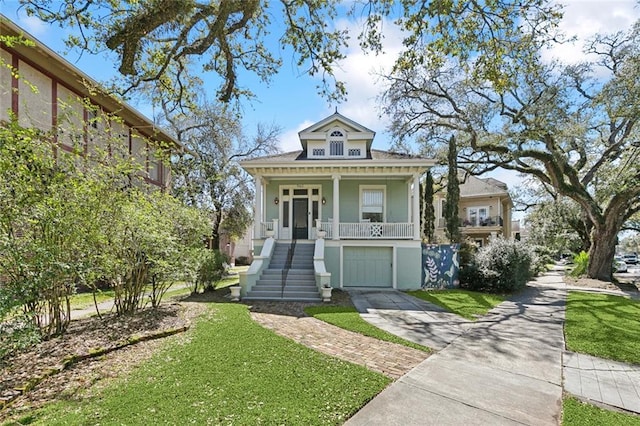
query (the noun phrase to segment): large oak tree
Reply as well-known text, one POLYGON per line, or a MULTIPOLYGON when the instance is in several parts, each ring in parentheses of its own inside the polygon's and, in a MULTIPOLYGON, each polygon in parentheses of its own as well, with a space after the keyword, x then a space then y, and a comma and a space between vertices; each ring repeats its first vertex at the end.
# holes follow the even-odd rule
POLYGON ((115 55, 122 78, 118 85, 120 94, 131 96, 131 91, 150 84, 178 104, 187 104, 195 82, 192 77, 202 74, 197 69, 220 76, 218 96, 224 102, 251 93, 240 79, 245 70, 267 83, 281 68, 283 55, 292 56, 301 74, 307 73, 320 78, 318 87, 321 94, 331 100, 343 100, 347 92, 343 82, 335 80, 335 71, 344 57, 350 34, 338 24, 349 15, 360 24, 359 43, 367 51, 378 52, 382 51, 384 31, 394 22, 402 31, 406 51, 398 60, 398 66, 424 63, 426 50, 441 56, 453 56, 464 60, 478 53, 483 56, 474 69, 477 75, 499 84, 505 80, 501 65, 506 53, 520 49, 519 36, 523 22, 527 22, 541 32, 553 26, 559 17, 558 6, 550 6, 548 0, 495 0, 482 2, 475 0, 432 0, 423 2, 382 0, 360 0, 348 6, 335 0, 145 0, 20 0, 26 11, 46 21, 77 29, 68 40, 70 45, 95 54, 105 52, 115 55))
POLYGON ((474 59, 462 64, 454 60, 443 62, 431 61, 422 66, 399 69, 389 77, 390 86, 385 98, 388 112, 393 118, 392 130, 400 138, 422 132, 458 134, 460 163, 479 173, 500 167, 533 176, 560 195, 570 198, 580 207, 592 227, 588 275, 593 278, 610 280, 617 235, 625 221, 640 210, 640 69, 640 24, 630 30, 610 35, 600 35, 593 39, 587 51, 594 60, 577 65, 543 62, 538 49, 545 43, 536 41, 534 28, 524 39, 534 41, 528 45, 532 50, 524 56, 521 51, 508 53, 510 72, 505 73, 511 80, 503 87, 474 74, 474 59))

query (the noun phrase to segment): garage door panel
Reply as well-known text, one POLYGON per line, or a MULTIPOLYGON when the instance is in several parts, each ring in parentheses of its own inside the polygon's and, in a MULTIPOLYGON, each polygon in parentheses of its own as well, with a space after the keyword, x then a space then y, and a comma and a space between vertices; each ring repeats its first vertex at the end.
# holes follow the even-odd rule
POLYGON ((347 287, 392 287, 392 261, 393 249, 389 247, 344 247, 344 285, 347 287))

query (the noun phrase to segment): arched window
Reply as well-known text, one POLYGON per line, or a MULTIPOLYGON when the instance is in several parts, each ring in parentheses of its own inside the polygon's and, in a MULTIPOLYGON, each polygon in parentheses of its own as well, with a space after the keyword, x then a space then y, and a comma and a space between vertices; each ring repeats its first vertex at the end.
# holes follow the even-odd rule
POLYGON ((335 129, 330 132, 329 137, 329 146, 330 156, 344 156, 344 147, 345 135, 343 131, 339 129, 335 129))

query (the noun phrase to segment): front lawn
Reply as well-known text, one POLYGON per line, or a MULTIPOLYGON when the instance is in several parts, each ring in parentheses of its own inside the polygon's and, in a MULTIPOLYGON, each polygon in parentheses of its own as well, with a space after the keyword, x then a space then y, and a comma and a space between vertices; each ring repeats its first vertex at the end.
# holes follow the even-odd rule
POLYGON ((413 291, 409 291, 408 294, 442 307, 455 314, 471 320, 475 320, 484 315, 491 309, 504 301, 504 297, 495 294, 491 294, 459 289, 449 289, 445 290, 435 290, 425 291, 421 290, 413 291))
POLYGON ((404 339, 393 334, 387 332, 372 325, 363 319, 354 307, 342 306, 313 306, 303 309, 306 314, 341 328, 381 340, 399 344, 426 352, 431 352, 430 349, 424 346, 404 339))
POLYGON ((569 292, 567 299, 565 330, 565 335, 567 348, 572 351, 584 353, 599 357, 631 363, 640 364, 640 301, 634 300, 620 296, 582 292, 569 292))
MULTIPOLYGON (((79 310, 88 308, 94 306, 94 297, 92 292, 85 292, 72 295, 70 298, 71 310, 79 310)), ((100 290, 96 292, 96 297, 97 303, 105 302, 114 298, 114 290, 100 290)))
POLYGON ((341 424, 389 384, 390 379, 359 366, 342 361, 314 351, 277 335, 253 322, 245 305, 216 302, 179 343, 172 343, 124 379, 115 381, 92 396, 53 404, 26 416, 25 420, 46 424, 272 424, 341 424))
POLYGON ((563 426, 640 426, 640 416, 607 410, 582 402, 574 398, 568 397, 563 398, 563 426))

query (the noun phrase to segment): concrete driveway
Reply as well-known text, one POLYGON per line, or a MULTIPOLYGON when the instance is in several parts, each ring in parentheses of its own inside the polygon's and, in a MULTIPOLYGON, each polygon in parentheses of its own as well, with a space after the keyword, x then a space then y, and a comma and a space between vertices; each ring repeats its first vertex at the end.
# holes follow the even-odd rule
MULTIPOLYGON (((476 322, 470 322, 431 304, 396 291, 350 291, 354 304, 366 320, 379 327, 412 341, 426 345, 438 351, 382 392, 348 421, 349 425, 556 425, 560 422, 563 390, 584 399, 609 405, 640 414, 640 366, 624 364, 565 351, 563 329, 567 286, 563 282, 561 271, 552 271, 529 283, 526 289, 498 306, 476 322)), ((623 292, 602 291, 623 295, 628 295, 623 292)))

